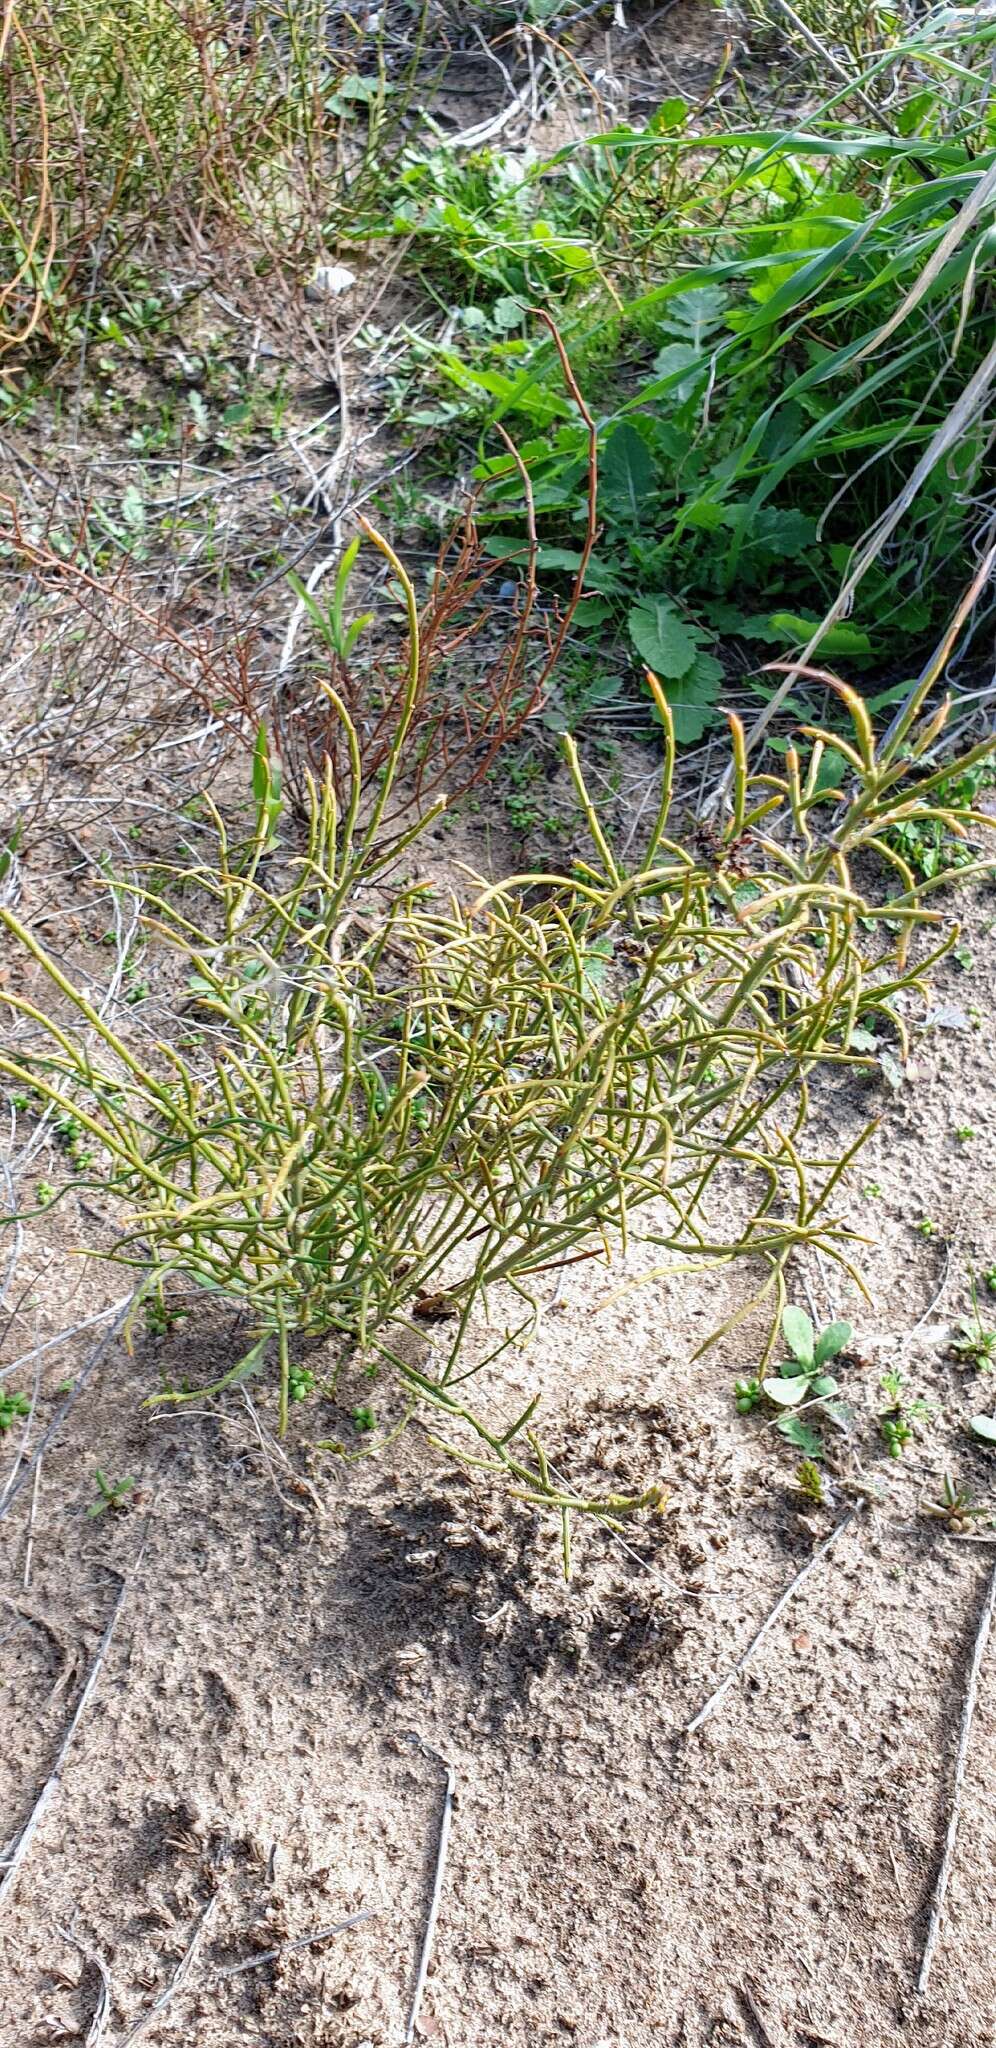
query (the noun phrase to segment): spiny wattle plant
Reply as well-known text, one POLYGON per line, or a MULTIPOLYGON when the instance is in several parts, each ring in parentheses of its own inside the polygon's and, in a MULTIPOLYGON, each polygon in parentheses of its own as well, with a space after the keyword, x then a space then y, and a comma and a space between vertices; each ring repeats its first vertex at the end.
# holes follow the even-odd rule
MULTIPOLYGON (((68 1185, 99 1177, 123 1211, 114 1257, 138 1269, 140 1294, 177 1278, 244 1306, 250 1337, 245 1354, 210 1388, 152 1395, 175 1403, 217 1394, 275 1360, 280 1430, 286 1427, 299 1339, 326 1337, 332 1360, 325 1386, 365 1364, 394 1372, 412 1405, 434 1409, 458 1435, 451 1450, 505 1473, 521 1495, 564 1516, 581 1507, 611 1517, 656 1497, 583 1499, 555 1484, 533 1425, 536 1400, 508 1427, 494 1422, 495 1362, 535 1321, 539 1275, 636 1240, 705 1270, 744 1258, 761 1274, 748 1305, 768 1299, 773 1343, 785 1298, 783 1271, 793 1250, 812 1244, 850 1270, 851 1234, 834 1207, 855 1144, 835 1158, 812 1158, 806 1139, 809 1081, 818 1066, 852 1065, 851 1034, 863 1019, 905 1040, 898 993, 916 987, 953 934, 911 963, 911 932, 939 919, 888 838, 900 821, 935 815, 942 771, 922 767, 946 713, 923 715, 927 678, 880 749, 860 699, 840 684, 854 740, 807 727, 808 764, 790 749, 780 774, 751 774, 735 718, 728 814, 683 845, 669 833, 674 745, 665 695, 650 677, 665 740, 657 816, 638 865, 626 870, 591 799, 573 742, 564 749, 593 850, 569 872, 526 872, 444 904, 400 874, 404 857, 442 803, 405 825, 395 804, 407 732, 404 716, 374 797, 354 777, 348 810, 340 811, 331 772, 311 784, 307 843, 280 846, 281 800, 264 733, 256 749, 256 825, 240 851, 210 799, 211 855, 159 873, 140 893, 147 936, 179 957, 201 1030, 199 1042, 149 1044, 113 1028, 11 907, 0 918, 35 970, 35 993, 4 992, 19 1042, 0 1051, 0 1072, 76 1120, 101 1163, 68 1185), (831 746, 847 787, 828 786, 821 769, 831 746), (860 863, 899 886, 858 885, 853 864, 860 863), (744 1198, 733 1221, 731 1171, 744 1198)), ((417 629, 407 647, 410 703, 418 687, 417 629)), ((945 809, 946 827, 962 833, 971 813, 945 809)))

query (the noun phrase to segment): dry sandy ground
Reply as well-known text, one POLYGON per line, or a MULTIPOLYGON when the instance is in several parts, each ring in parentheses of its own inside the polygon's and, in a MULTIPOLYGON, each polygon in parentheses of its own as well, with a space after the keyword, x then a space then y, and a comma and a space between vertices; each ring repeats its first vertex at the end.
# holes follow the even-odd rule
MULTIPOLYGON (((521 1388, 543 1386, 547 1438, 559 1471, 666 1483, 670 1504, 621 1543, 597 1527, 579 1532, 574 1582, 560 1579, 555 1529, 438 1457, 414 1428, 393 1455, 341 1468, 307 1455, 315 1415, 299 1409, 287 1467, 263 1452, 246 1406, 154 1417, 139 1406, 163 1364, 205 1380, 230 1360, 236 1336, 224 1326, 108 1345, 43 1460, 36 1502, 25 1482, 2 1523, 7 1600, 0 1630, 0 1834, 15 1838, 53 1766, 122 1583, 127 1587, 115 1633, 62 1773, 3 1908, 3 2048, 56 2041, 208 2048, 400 2048, 430 1896, 448 1761, 458 1790, 420 2037, 456 2048, 657 2048, 907 2045, 913 2048, 987 2048, 995 2036, 996 1644, 982 1673, 948 1913, 926 1999, 913 1991, 944 1834, 967 1663, 996 1549, 954 1537, 917 1511, 948 1469, 990 1499, 994 1466, 962 1431, 993 1391, 946 1355, 950 1320, 967 1306, 966 1274, 996 1256, 993 1186, 992 893, 969 908, 973 968, 944 967, 933 998, 979 1008, 982 1028, 924 1032, 900 1094, 877 1091, 883 1126, 849 1176, 848 1213, 880 1240, 864 1260, 875 1306, 854 1311, 865 1364, 846 1368, 858 1419, 836 1462, 881 1491, 877 1505, 838 1482, 831 1505, 802 1511, 786 1445, 734 1411, 729 1382, 753 1360, 751 1327, 694 1365, 689 1354, 746 1281, 650 1283, 603 1307, 607 1276, 582 1267, 507 1376, 509 1413, 521 1388), (944 1408, 899 1466, 882 1457, 872 1419, 880 1369, 901 1354, 912 1387, 944 1408), (699 1734, 681 1733, 815 1545, 860 1501, 859 1512, 699 1734), (137 1480, 129 1512, 88 1519, 95 1466, 137 1480), (246 1971, 234 1967, 362 1911, 363 1923, 246 1971), (110 2021, 101 2026, 101 1963, 109 1975, 110 2021)), ((113 1299, 107 1269, 50 1259, 72 1231, 53 1217, 37 1229, 21 1273, 37 1273, 4 1353, 22 1352, 113 1299)), ((40 1360, 43 1423, 101 1335, 98 1329, 40 1360)), ((846 1076, 822 1090, 827 1142, 854 1132, 870 1104, 846 1076)), ((808 1277, 820 1312, 849 1308, 815 1268, 808 1277)))

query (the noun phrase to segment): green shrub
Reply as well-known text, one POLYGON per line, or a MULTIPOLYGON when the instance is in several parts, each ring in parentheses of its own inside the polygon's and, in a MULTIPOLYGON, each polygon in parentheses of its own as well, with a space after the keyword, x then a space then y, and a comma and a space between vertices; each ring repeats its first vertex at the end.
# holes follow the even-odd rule
MULTIPOLYGON (((566 1510, 581 1504, 557 1491, 530 1428, 535 1402, 510 1429, 495 1424, 486 1391, 496 1357, 534 1321, 537 1275, 636 1238, 704 1269, 744 1257, 760 1265, 775 1336, 784 1298, 783 1265, 796 1246, 813 1243, 850 1269, 850 1234, 830 1206, 847 1160, 806 1162, 807 1083, 818 1062, 852 1065, 851 1034, 863 1018, 904 1041, 896 994, 918 983, 907 957, 911 928, 931 917, 883 836, 900 821, 931 815, 938 776, 908 780, 944 720, 913 705, 886 752, 877 755, 861 702, 843 688, 855 742, 834 740, 849 792, 826 786, 818 770, 829 736, 814 730, 806 779, 790 752, 783 777, 750 777, 735 719, 730 817, 686 849, 668 834, 674 744, 666 701, 654 682, 667 747, 657 817, 639 865, 627 873, 594 810, 571 739, 564 746, 594 850, 569 873, 520 874, 445 907, 399 876, 398 861, 440 806, 407 827, 387 821, 407 738, 404 718, 374 798, 356 776, 347 813, 339 812, 330 770, 312 790, 307 844, 280 848, 280 795, 262 736, 255 759, 256 828, 240 853, 210 801, 214 853, 147 885, 141 900, 146 932, 178 954, 204 1042, 147 1046, 112 1029, 10 908, 0 918, 43 975, 52 1005, 8 992, 8 1009, 35 1031, 31 1045, 0 1053, 0 1071, 68 1114, 106 1157, 106 1183, 126 1211, 114 1257, 138 1268, 142 1292, 177 1276, 244 1306, 252 1330, 248 1352, 205 1393, 218 1394, 277 1355, 281 1429, 291 1400, 309 1392, 291 1352, 301 1333, 331 1339, 334 1378, 358 1364, 391 1367, 409 1396, 476 1432, 490 1466, 508 1471, 526 1497, 566 1510), (901 888, 885 901, 862 895, 849 863, 870 850, 890 859, 901 888), (490 1352, 467 1360, 470 1320, 486 1311, 497 1330, 490 1352), (716 1175, 734 1169, 748 1198, 745 1220, 734 1222, 716 1175), (414 1364, 410 1338, 441 1331, 414 1364), (483 1402, 469 1406, 464 1383, 477 1376, 483 1402)), ((408 648, 408 717, 418 689, 419 649, 415 630, 408 648)))
POLYGON ((298 269, 313 261, 325 233, 336 235, 342 210, 351 222, 364 192, 379 187, 419 60, 416 36, 411 75, 389 101, 378 38, 350 23, 334 61, 330 55, 326 7, 317 0, 275 0, 242 24, 224 0, 73 0, 11 0, 0 18, 0 56, 5 88, 0 113, 0 228, 13 255, 0 292, 0 357, 34 335, 58 346, 107 289, 137 267, 136 251, 159 238, 165 217, 175 237, 195 224, 203 250, 205 229, 249 243, 255 268, 288 258, 298 269))

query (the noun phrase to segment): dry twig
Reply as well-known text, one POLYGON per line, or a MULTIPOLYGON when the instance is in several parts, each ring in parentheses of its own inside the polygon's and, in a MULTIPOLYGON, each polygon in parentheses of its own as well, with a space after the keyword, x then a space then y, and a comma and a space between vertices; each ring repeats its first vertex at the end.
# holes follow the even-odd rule
POLYGON ((694 1733, 710 1718, 752 1658, 780 1615, 802 1585, 864 1508, 863 1498, 845 1515, 786 1586, 739 1658, 690 1722, 680 1731, 687 1735, 694 1733))
POLYGON ((66 1941, 77 1948, 87 1961, 93 1964, 99 1974, 100 1990, 97 2002, 85 2039, 84 2048, 100 2048, 106 2037, 112 2009, 112 1984, 106 1961, 99 1951, 92 1949, 73 1932, 72 1928, 62 1927, 58 1931, 66 1941))
POLYGON ((148 2010, 139 2018, 124 2037, 120 2048, 127 2048, 145 2029, 184 1989, 203 1939, 218 1907, 219 1896, 216 1892, 207 1902, 196 1921, 191 1939, 170 1980, 148 2010))
POLYGON ((128 1592, 141 1556, 141 1552, 131 1575, 123 1581, 108 1623, 76 1708, 59 1750, 55 1764, 39 1795, 31 1812, 11 1850, 0 1887, 0 1909, 4 1905, 15 1884, 25 1856, 47 1810, 59 1788, 68 1755, 97 1684, 106 1657, 128 1592))
POLYGON ((943 1854, 934 1891, 928 1927, 917 1984, 917 1992, 922 1995, 926 1990, 939 1937, 946 1895, 955 1853, 971 1732, 982 1666, 996 1609, 996 1568, 993 1569, 978 1626, 966 1687, 955 1767, 951 1806, 943 1854))
POLYGON ((446 1773, 446 1782, 439 1834, 435 1874, 416 1980, 404 2041, 407 2048, 414 2042, 434 1939, 442 1892, 456 1781, 455 1770, 442 1756, 419 1738, 414 1738, 422 1752, 441 1764, 446 1773))

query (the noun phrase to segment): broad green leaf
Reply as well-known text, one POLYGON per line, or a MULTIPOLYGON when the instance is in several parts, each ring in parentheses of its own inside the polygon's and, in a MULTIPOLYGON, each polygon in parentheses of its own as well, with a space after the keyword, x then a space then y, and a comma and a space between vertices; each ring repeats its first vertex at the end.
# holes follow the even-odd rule
POLYGON ((628 616, 629 631, 637 650, 650 669, 664 681, 678 681, 690 671, 698 653, 698 639, 694 631, 682 620, 670 600, 664 597, 642 599, 631 607, 628 616))
POLYGON ((806 1367, 813 1366, 815 1355, 815 1338, 812 1322, 807 1313, 796 1306, 787 1305, 782 1314, 782 1332, 793 1357, 806 1367))
POLYGON ((847 1043, 848 1050, 872 1053, 877 1053, 879 1046, 879 1042, 874 1032, 863 1026, 857 1026, 850 1032, 847 1043))
MULTIPOLYGON (((844 656, 869 656, 873 650, 869 634, 844 620, 829 627, 820 639, 818 651, 821 656, 829 658, 844 656)), ((820 623, 818 619, 782 611, 771 614, 771 627, 787 636, 790 643, 806 644, 816 631, 820 623)))
MULTIPOLYGON (((682 125, 688 112, 688 102, 682 98, 675 96, 663 101, 648 124, 648 131, 653 134, 663 134, 678 128, 682 125)), ((555 12, 556 8, 552 6, 550 12, 555 12)))
POLYGON ((795 1405, 811 1392, 811 1381, 807 1373, 789 1377, 771 1377, 763 1379, 762 1386, 767 1397, 776 1405, 782 1407, 790 1407, 795 1405))
POLYGON ((972 1432, 984 1442, 996 1446, 996 1416, 979 1415, 972 1418, 970 1425, 972 1432))
POLYGON ((601 481, 604 489, 634 525, 639 525, 654 488, 654 466, 651 454, 644 437, 630 421, 622 420, 614 426, 607 440, 601 462, 601 481))
POLYGON ((697 386, 703 385, 708 373, 708 364, 692 344, 685 342, 675 342, 667 345, 659 351, 653 364, 657 377, 672 378, 675 372, 686 370, 690 372, 673 385, 671 394, 678 404, 682 404, 693 395, 697 386))
POLYGON ((728 303, 727 294, 716 284, 691 287, 669 301, 666 314, 659 322, 662 331, 686 339, 692 346, 695 354, 699 356, 705 338, 722 324, 728 303))
POLYGON ((833 1375, 817 1374, 809 1382, 813 1395, 818 1398, 829 1398, 837 1392, 839 1383, 833 1375))
POLYGON ((122 495, 120 510, 125 523, 134 534, 141 534, 144 530, 146 522, 145 502, 136 485, 130 483, 122 495))
POLYGON ((809 1425, 802 1417, 790 1414, 786 1414, 778 1418, 776 1426, 780 1434, 804 1455, 815 1459, 822 1456, 823 1448, 822 1439, 818 1431, 809 1425))
POLYGON ((830 1323, 820 1334, 815 1346, 814 1361, 817 1366, 821 1366, 844 1350, 851 1341, 853 1333, 851 1324, 845 1320, 830 1323))

